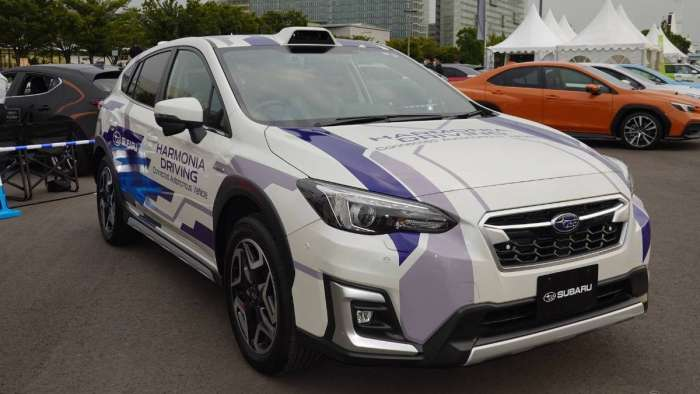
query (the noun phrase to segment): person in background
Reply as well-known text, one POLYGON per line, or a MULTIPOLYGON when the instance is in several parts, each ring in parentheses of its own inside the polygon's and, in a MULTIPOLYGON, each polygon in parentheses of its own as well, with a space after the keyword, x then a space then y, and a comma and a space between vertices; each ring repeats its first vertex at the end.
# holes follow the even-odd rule
POLYGON ((0 123, 4 123, 6 116, 5 99, 6 93, 9 87, 8 80, 0 72, 0 123))
POLYGON ((441 75, 443 75, 443 68, 440 60, 436 57, 435 56, 432 60, 432 65, 433 65, 432 69, 437 73, 441 75))
POLYGON ((424 66, 429 69, 434 70, 433 62, 429 57, 425 57, 424 61, 423 62, 424 66))

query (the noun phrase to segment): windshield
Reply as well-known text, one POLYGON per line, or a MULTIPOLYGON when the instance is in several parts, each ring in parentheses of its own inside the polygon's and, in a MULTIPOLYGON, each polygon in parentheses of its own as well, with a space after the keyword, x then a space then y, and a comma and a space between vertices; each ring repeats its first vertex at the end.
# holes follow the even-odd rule
POLYGON ((229 48, 221 50, 221 60, 238 99, 249 116, 257 122, 284 127, 316 127, 333 124, 343 119, 368 117, 367 121, 375 121, 369 117, 401 116, 408 121, 413 116, 444 117, 472 112, 476 110, 469 100, 444 82, 440 77, 419 64, 395 52, 379 48, 338 47, 298 50, 282 46, 229 48))
POLYGON ((669 84, 672 81, 659 73, 657 73, 651 70, 636 68, 638 67, 624 67, 629 71, 643 78, 659 85, 669 84))

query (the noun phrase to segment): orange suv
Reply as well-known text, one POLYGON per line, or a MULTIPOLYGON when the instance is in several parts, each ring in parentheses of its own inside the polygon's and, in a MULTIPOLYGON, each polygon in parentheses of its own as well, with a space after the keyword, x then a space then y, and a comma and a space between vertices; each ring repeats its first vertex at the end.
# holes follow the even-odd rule
POLYGON ((470 79, 452 83, 456 88, 475 101, 490 109, 538 122, 581 138, 612 139, 621 139, 628 147, 636 149, 648 149, 654 147, 661 139, 674 140, 700 138, 700 100, 669 92, 657 91, 635 88, 590 66, 559 62, 531 62, 510 65, 486 72, 470 79))

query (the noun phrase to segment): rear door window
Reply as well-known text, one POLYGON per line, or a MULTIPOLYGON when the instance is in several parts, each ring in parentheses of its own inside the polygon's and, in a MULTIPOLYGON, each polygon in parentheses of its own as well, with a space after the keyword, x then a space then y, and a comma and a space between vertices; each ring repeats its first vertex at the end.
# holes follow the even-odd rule
POLYGON ((607 86, 587 75, 578 71, 566 68, 554 67, 544 69, 545 89, 586 92, 586 85, 593 84, 601 86, 603 88, 602 92, 609 92, 607 86))
POLYGON ((536 67, 522 67, 509 70, 495 76, 490 79, 489 82, 495 85, 507 87, 530 88, 542 88, 542 85, 540 68, 536 67))
POLYGON ((141 103, 148 106, 153 107, 157 98, 162 78, 165 73, 170 56, 170 51, 166 51, 155 55, 144 60, 140 73, 133 89, 132 98, 141 103))

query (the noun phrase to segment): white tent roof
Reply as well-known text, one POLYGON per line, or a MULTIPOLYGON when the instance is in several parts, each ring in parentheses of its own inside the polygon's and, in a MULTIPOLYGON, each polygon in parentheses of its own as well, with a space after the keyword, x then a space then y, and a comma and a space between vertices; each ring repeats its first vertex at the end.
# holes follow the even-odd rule
POLYGON ((562 16, 559 22, 560 29, 565 35, 565 40, 563 41, 567 42, 572 40, 576 37, 576 33, 572 28, 566 16, 564 16, 566 15, 562 16))
MULTIPOLYGON (((622 4, 620 4, 617 9, 618 14, 625 24, 627 28, 631 30, 639 39, 646 38, 631 20, 628 16, 622 4)), ((651 43, 653 47, 658 47, 657 43, 651 43)))
POLYGON ((554 33, 549 28, 540 17, 536 8, 533 3, 530 8, 525 18, 517 28, 510 34, 506 40, 494 46, 488 48, 495 53, 523 53, 547 50, 552 50, 562 43, 562 40, 554 33))
POLYGON ((559 37, 562 42, 566 42, 569 41, 568 36, 561 29, 551 9, 549 9, 545 17, 544 21, 547 26, 553 33, 559 37))
POLYGON ((606 0, 602 8, 593 20, 571 41, 559 48, 566 50, 581 49, 597 50, 636 49, 650 49, 654 47, 645 37, 635 29, 630 27, 631 22, 628 24, 618 13, 613 6, 611 0, 606 0))
POLYGON ((672 59, 683 59, 687 58, 687 55, 677 48, 668 38, 662 30, 658 29, 657 25, 655 23, 649 30, 646 37, 652 44, 658 46, 659 41, 659 37, 662 36, 663 44, 663 51, 664 57, 672 59))

